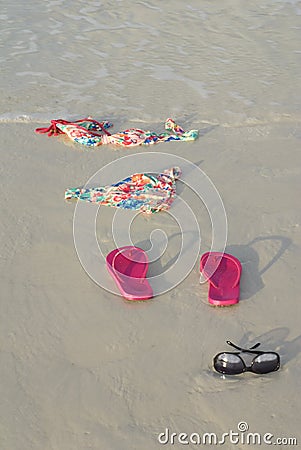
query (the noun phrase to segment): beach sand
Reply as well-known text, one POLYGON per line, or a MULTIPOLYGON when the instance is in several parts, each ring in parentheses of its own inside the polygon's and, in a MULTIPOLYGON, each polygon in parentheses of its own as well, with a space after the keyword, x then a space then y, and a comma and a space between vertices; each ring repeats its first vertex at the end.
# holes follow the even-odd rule
MULTIPOLYGON (((154 12, 141 2, 138 11, 129 4, 123 22, 132 32, 124 37, 130 50, 136 42, 144 48, 142 60, 146 65, 145 47, 154 58, 162 40, 172 45, 145 71, 153 76, 143 78, 139 66, 122 65, 123 75, 118 69, 123 28, 112 36, 112 65, 109 74, 92 86, 84 85, 75 102, 76 90, 67 80, 77 75, 78 61, 64 67, 57 63, 56 79, 51 81, 45 74, 53 61, 39 49, 26 54, 28 67, 21 69, 16 36, 13 41, 16 51, 14 63, 6 57, 12 74, 19 63, 17 76, 4 78, 3 85, 6 95, 1 123, 1 186, 0 263, 1 273, 0 382, 0 450, 154 450, 161 447, 157 436, 168 428, 171 433, 216 433, 219 437, 246 421, 250 432, 301 439, 299 427, 300 405, 301 349, 299 283, 301 256, 300 165, 301 116, 298 101, 296 38, 297 10, 294 2, 264 2, 263 15, 250 10, 245 14, 236 2, 227 2, 229 10, 224 12, 207 2, 200 11, 195 1, 186 12, 187 26, 182 20, 180 2, 175 2, 178 15, 164 15, 165 24, 150 25, 154 12), (82 185, 101 168, 123 157, 143 152, 170 154, 170 165, 177 156, 192 162, 208 176, 218 191, 225 207, 228 224, 226 250, 240 259, 243 267, 240 304, 230 308, 211 308, 207 301, 208 285, 199 283, 199 256, 211 248, 212 228, 206 207, 190 188, 178 182, 179 196, 188 203, 201 229, 201 248, 190 272, 179 285, 147 302, 131 303, 105 290, 92 280, 81 266, 73 241, 73 220, 75 204, 64 202, 64 189, 82 185), (200 129, 200 138, 192 143, 174 142, 124 150, 106 146, 88 150, 76 145, 67 145, 63 139, 34 134, 34 129, 46 123, 48 118, 79 118, 91 113, 98 119, 112 119, 116 130, 132 126, 161 131, 165 118, 170 115, 187 128, 200 129), (224 379, 212 370, 212 357, 227 348, 226 339, 245 346, 262 341, 262 349, 280 352, 281 369, 264 377, 250 374, 224 379), (210 58, 213 51, 216 57, 226 35, 229 42, 224 42, 233 64, 210 58), (180 61, 171 54, 179 45, 167 35, 178 27, 181 35, 180 61), (39 83, 20 83, 29 71, 37 70, 41 73, 39 83), (208 18, 208 27, 200 32, 199 21, 208 18), (280 45, 268 52, 268 38, 280 45), (124 74, 125 91, 119 83, 124 74), (261 67, 262 77, 254 74, 261 67), (193 69, 187 72, 185 62, 193 69), (15 87, 15 97, 9 97, 15 87)), ((162 229, 168 237, 168 246, 161 259, 149 267, 151 276, 169 268, 169 262, 181 252, 180 228, 168 213, 163 212, 147 218, 139 216, 132 223, 131 240, 147 249, 152 230, 162 229)), ((116 210, 101 207, 96 228, 100 248, 105 254, 115 247, 111 226, 116 210)), ((113 30, 123 16, 106 13, 99 29, 91 22, 100 9, 96 4, 80 14, 91 18, 85 38, 96 50, 95 38, 107 33, 105 18, 113 30)), ((52 2, 51 30, 59 29, 70 53, 76 49, 70 15, 65 12, 66 27, 63 35, 57 4, 52 2)), ((42 46, 54 47, 42 25, 39 30, 42 46)), ((130 211, 119 212, 119 230, 134 214, 130 211)), ((121 173, 115 173, 113 164, 102 180, 118 181, 121 173)), ((21 12, 16 11, 16 26, 22 22, 21 12)), ((228 442, 224 448, 245 448, 228 442)), ((88 56, 85 41, 79 51, 88 56)), ((24 14, 26 25, 30 18, 29 8, 24 14)), ((183 448, 181 444, 169 445, 165 448, 183 448)), ((101 52, 111 52, 106 42, 101 52)), ((191 242, 191 253, 200 242, 191 242)), ((37 42, 29 32, 31 45, 37 42)), ((114 285, 107 274, 106 283, 114 285)), ((159 168, 161 159, 153 161, 159 168)), ((136 171, 133 163, 127 169, 136 171)), ((178 198, 170 210, 177 207, 178 198)))
MULTIPOLYGON (((226 250, 240 258, 243 268, 240 304, 228 309, 211 308, 207 303, 207 286, 199 284, 198 264, 178 287, 146 303, 132 304, 103 290, 89 278, 80 265, 73 243, 72 228, 74 205, 63 202, 64 189, 102 165, 124 155, 123 151, 102 147, 88 152, 65 146, 57 139, 34 135, 31 124, 2 124, 2 134, 5 138, 5 155, 2 160, 1 231, 1 269, 2 289, 1 366, 2 392, 1 449, 33 448, 54 449, 111 448, 121 449, 158 448, 156 436, 167 427, 173 432, 226 432, 243 420, 248 422, 251 431, 272 433, 277 436, 295 436, 298 430, 299 401, 296 393, 299 388, 301 339, 299 322, 300 306, 296 289, 299 283, 300 245, 300 215, 297 192, 300 182, 299 155, 296 133, 299 124, 279 123, 261 126, 232 128, 219 127, 194 143, 173 143, 152 147, 154 151, 164 150, 194 160, 196 154, 204 158, 200 166, 215 183, 222 195, 228 218, 228 238, 226 250), (226 338, 243 345, 261 341, 264 349, 280 351, 283 366, 279 372, 261 378, 249 375, 224 381, 212 372, 211 363, 214 354, 225 349, 226 338)), ((113 209, 102 207, 101 212, 102 223, 100 243, 105 248, 115 248, 109 237, 113 209)), ((206 251, 210 242, 208 219, 200 205, 191 203, 200 223, 204 225, 202 250, 206 251)), ((138 242, 149 237, 149 229, 140 227, 134 237, 138 242)), ((160 218, 157 214, 154 218, 157 224, 160 218)))

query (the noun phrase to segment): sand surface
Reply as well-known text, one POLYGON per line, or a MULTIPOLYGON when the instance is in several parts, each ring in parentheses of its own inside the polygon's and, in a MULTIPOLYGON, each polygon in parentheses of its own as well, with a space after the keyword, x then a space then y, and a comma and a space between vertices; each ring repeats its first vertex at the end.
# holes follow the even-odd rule
MULTIPOLYGON (((1 282, 0 374, 0 450, 154 450, 162 447, 157 438, 166 428, 175 433, 226 433, 245 420, 251 432, 271 433, 276 437, 296 437, 301 443, 300 422, 301 333, 299 292, 301 255, 300 166, 301 110, 298 100, 298 14, 298 2, 257 2, 246 11, 239 2, 226 1, 223 9, 206 1, 201 9, 196 1, 184 8, 177 0, 173 11, 157 2, 132 4, 124 1, 124 16, 107 1, 102 15, 98 1, 85 7, 83 1, 60 11, 61 2, 47 2, 48 18, 36 9, 36 18, 31 16, 37 2, 31 1, 22 16, 20 6, 2 13, 16 22, 13 32, 6 23, 7 43, 13 45, 15 55, 4 52, 1 136, 0 256, 1 282), (157 152, 144 170, 160 169, 161 161, 174 163, 176 157, 191 161, 208 176, 221 196, 228 222, 226 250, 241 259, 243 269, 240 305, 220 310, 207 304, 207 285, 199 285, 199 256, 211 246, 212 228, 207 208, 189 186, 178 183, 179 197, 188 203, 201 230, 201 245, 191 271, 178 286, 146 303, 129 304, 92 281, 79 262, 73 240, 73 219, 75 204, 63 202, 65 188, 80 186, 107 164, 143 152, 157 152), (88 114, 113 120, 116 130, 132 126, 161 131, 165 118, 171 116, 186 127, 200 129, 200 139, 191 143, 172 142, 147 148, 121 149, 106 147, 89 150, 65 143, 62 139, 33 134, 36 127, 55 117, 82 117, 88 114), (280 352, 282 364, 281 371, 260 377, 251 374, 224 379, 212 371, 212 356, 226 349, 225 339, 247 346, 261 341, 264 349, 280 352), (65 46, 61 56, 53 57, 54 40, 47 40, 46 19, 50 30, 65 46), (88 58, 88 65, 72 57, 79 42, 78 55, 88 58), (78 22, 84 17, 81 42, 78 22)), ((163 230, 169 241, 165 252, 149 269, 152 277, 174 267, 169 262, 181 257, 181 228, 167 212, 149 217, 135 216, 129 234, 133 243, 149 250, 151 232, 163 230)), ((95 226, 100 249, 105 254, 115 247, 112 225, 116 210, 102 207, 95 226)), ((139 165, 131 160, 121 168, 113 164, 103 175, 102 182, 117 181, 124 172, 133 173, 139 165)), ((118 216, 118 237, 126 241, 122 226, 132 220, 132 211, 121 211, 118 216)), ((191 253, 199 244, 191 233, 191 253)), ((223 448, 246 448, 228 442, 223 448)), ((164 448, 183 448, 179 444, 164 448)), ((179 198, 171 209, 179 207, 179 198)))

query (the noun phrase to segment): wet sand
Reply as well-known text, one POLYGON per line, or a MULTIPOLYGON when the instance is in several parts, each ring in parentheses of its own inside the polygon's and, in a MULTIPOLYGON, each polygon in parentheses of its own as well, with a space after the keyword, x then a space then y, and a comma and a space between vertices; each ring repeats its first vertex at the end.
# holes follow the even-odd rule
MULTIPOLYGON (((72 233, 74 205, 63 202, 64 189, 102 165, 124 155, 123 151, 104 147, 87 152, 78 147, 67 147, 59 139, 33 135, 33 124, 1 124, 2 134, 5 138, 5 153, 2 159, 1 231, 2 325, 1 330, 2 448, 21 448, 68 449, 93 448, 158 449, 157 435, 167 427, 174 432, 213 432, 221 434, 237 427, 238 421, 247 421, 252 432, 272 432, 276 436, 297 436, 299 403, 296 394, 299 385, 301 340, 299 323, 300 309, 296 288, 299 282, 300 246, 300 215, 297 193, 300 181, 297 122, 237 128, 218 127, 194 143, 169 143, 152 147, 153 152, 163 150, 195 161, 201 159, 200 167, 212 178, 222 195, 228 218, 228 240, 226 250, 240 258, 243 268, 241 300, 238 306, 225 309, 211 308, 207 303, 207 286, 199 284, 198 264, 179 286, 147 303, 131 304, 97 286, 82 269, 74 248, 72 233), (279 372, 262 377, 251 375, 225 380, 211 372, 213 354, 226 349, 226 338, 244 346, 261 340, 264 349, 281 352, 282 367, 279 372)), ((202 251, 206 251, 210 243, 210 223, 196 198, 184 191, 202 227, 202 251)), ((112 249, 114 244, 109 238, 113 209, 102 207, 100 245, 112 249)), ((136 242, 149 238, 149 228, 137 227, 136 242)), ((157 227, 161 219, 157 214, 154 218, 157 227)))

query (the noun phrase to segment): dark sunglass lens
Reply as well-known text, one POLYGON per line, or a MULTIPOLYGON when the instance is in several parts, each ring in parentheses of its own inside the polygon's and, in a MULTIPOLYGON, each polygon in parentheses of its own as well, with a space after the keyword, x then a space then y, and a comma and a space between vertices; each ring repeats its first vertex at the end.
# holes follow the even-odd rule
POLYGON ((214 358, 214 368, 219 372, 225 374, 233 374, 231 375, 243 373, 244 369, 244 364, 243 362, 238 355, 227 353, 221 353, 214 358))
POLYGON ((279 357, 277 354, 273 353, 265 353, 263 354, 258 356, 254 358, 252 366, 252 371, 256 373, 261 374, 268 373, 279 369, 279 357))

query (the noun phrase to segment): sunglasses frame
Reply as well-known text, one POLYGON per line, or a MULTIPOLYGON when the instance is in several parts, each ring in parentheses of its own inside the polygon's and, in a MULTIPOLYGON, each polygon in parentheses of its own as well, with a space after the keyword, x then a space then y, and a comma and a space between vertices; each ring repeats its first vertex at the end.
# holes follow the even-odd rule
POLYGON ((240 351, 236 352, 221 352, 216 355, 213 360, 213 365, 215 370, 219 373, 226 375, 238 375, 247 372, 251 372, 260 375, 277 371, 280 367, 280 357, 278 353, 271 351, 265 351, 255 350, 261 343, 257 343, 249 349, 245 349, 238 346, 234 344, 230 341, 226 341, 228 345, 230 345, 240 351), (241 361, 243 365, 243 370, 240 372, 231 374, 226 371, 221 370, 217 370, 216 365, 219 357, 224 354, 229 354, 238 356, 241 361), (257 356, 263 355, 264 354, 271 354, 277 356, 277 363, 276 367, 272 370, 265 372, 259 373, 252 370, 254 362, 257 356), (247 366, 243 359, 239 355, 243 353, 253 354, 255 355, 252 360, 251 364, 247 366))

